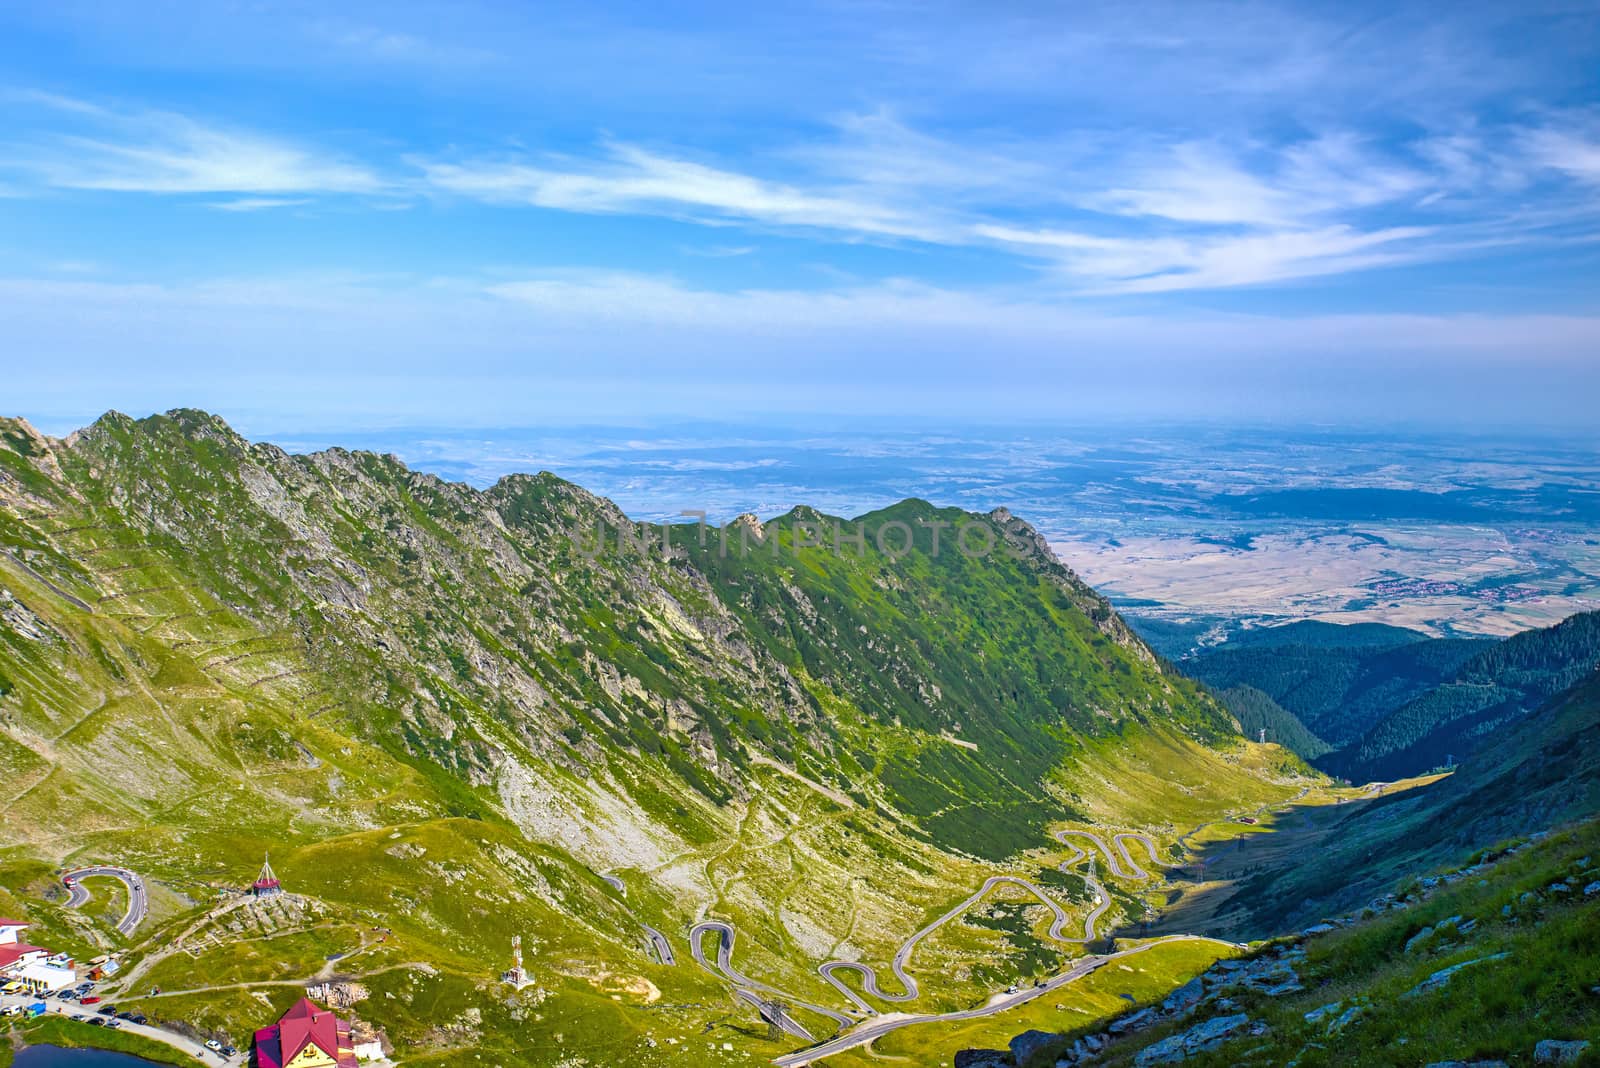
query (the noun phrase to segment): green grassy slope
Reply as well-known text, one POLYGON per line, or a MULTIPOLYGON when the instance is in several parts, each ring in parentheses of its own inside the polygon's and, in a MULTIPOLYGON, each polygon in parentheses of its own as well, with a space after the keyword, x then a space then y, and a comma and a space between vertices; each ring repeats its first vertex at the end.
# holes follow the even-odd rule
MULTIPOLYGON (((466 1049, 536 1065, 584 1050, 636 1064, 671 1063, 669 1046, 706 1033, 756 1052, 775 1052, 723 984, 688 962, 686 928, 707 915, 738 924, 740 968, 809 1001, 839 1002, 814 969, 833 955, 885 962, 905 937, 995 874, 1045 867, 1046 826, 1073 818, 1165 832, 1294 794, 1309 779, 1277 749, 1246 744, 1221 706, 1163 665, 1016 520, 906 505, 870 517, 863 552, 797 547, 801 511, 768 525, 777 552, 728 557, 676 530, 673 551, 587 552, 583 529, 627 524, 612 505, 550 475, 510 477, 484 493, 412 472, 392 458, 337 450, 300 457, 244 440, 204 412, 180 411, 139 421, 113 414, 66 440, 43 439, 18 422, 0 424, 0 741, 10 770, 0 811, 0 912, 22 912, 55 944, 84 956, 125 949, 150 1014, 239 1039, 314 975, 334 968, 371 988, 366 1014, 386 1025, 408 1063, 448 1062, 466 1049), (98 916, 62 908, 55 867, 103 859, 135 867, 152 884, 152 917, 131 941, 98 916), (284 882, 308 901, 304 916, 208 916, 219 892, 249 882, 267 848, 284 882), (538 988, 510 1001, 493 983, 513 934, 522 933, 538 988), (980 558, 932 551, 938 522, 975 543, 992 534, 997 551, 980 558), (671 969, 650 961, 641 924, 668 931, 681 961, 671 969), (910 554, 878 550, 874 532, 899 521, 917 542, 910 554)), ((976 926, 931 954, 928 1008, 961 1006, 1038 962, 1033 942, 976 926)), ((1124 894, 1110 921, 1140 907, 1124 894)))
POLYGON ((1152 1045, 1210 1019, 1244 1013, 1261 1033, 1246 1033, 1182 1061, 1197 1068, 1251 1063, 1326 1066, 1353 1064, 1406 1066, 1469 1062, 1534 1063, 1539 1042, 1590 1042, 1584 1065, 1600 1058, 1600 1001, 1593 989, 1600 964, 1600 926, 1594 922, 1595 896, 1583 891, 1600 878, 1600 823, 1591 820, 1536 842, 1524 840, 1508 857, 1501 848, 1467 860, 1474 866, 1431 889, 1416 880, 1402 891, 1401 905, 1305 942, 1305 958, 1294 966, 1303 991, 1275 997, 1216 984, 1213 997, 1228 997, 1226 1007, 1209 1000, 1195 1016, 1155 1027, 1115 1043, 1094 1063, 1112 1066, 1134 1065, 1152 1045), (1427 981, 1457 965, 1466 965, 1445 980, 1427 981))

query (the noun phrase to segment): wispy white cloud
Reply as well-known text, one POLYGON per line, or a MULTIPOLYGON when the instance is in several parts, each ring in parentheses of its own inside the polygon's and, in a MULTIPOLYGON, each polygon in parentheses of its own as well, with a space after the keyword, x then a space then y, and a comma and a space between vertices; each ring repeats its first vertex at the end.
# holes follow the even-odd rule
POLYGON ((1306 230, 1284 229, 1196 238, 1104 238, 1074 232, 987 226, 977 228, 983 236, 1052 260, 1063 275, 1081 282, 1088 293, 1146 293, 1259 284, 1389 266, 1427 257, 1431 251, 1417 243, 1431 234, 1426 228, 1402 227, 1360 231, 1341 225, 1306 230))
POLYGON ((297 206, 309 203, 308 198, 256 197, 246 197, 227 201, 209 203, 207 206, 215 210, 234 212, 250 212, 297 206))
POLYGON ((386 186, 372 169, 320 150, 257 133, 209 125, 180 114, 153 110, 123 112, 60 96, 28 94, 19 99, 60 113, 68 127, 9 144, 5 160, 7 167, 54 188, 161 194, 243 193, 255 194, 334 193, 376 193, 386 186))
POLYGON ((512 162, 420 163, 429 183, 441 190, 501 203, 519 203, 580 213, 660 213, 714 222, 738 221, 770 226, 816 228, 884 237, 938 240, 939 232, 926 218, 857 192, 809 188, 663 155, 630 145, 612 144, 605 159, 555 159, 538 163, 512 162))
POLYGON ((717 259, 735 258, 750 255, 758 249, 756 245, 718 245, 716 246, 681 246, 680 251, 689 256, 702 258, 717 259))
MULTIPOLYGON (((1540 240, 1545 232, 1595 214, 1586 197, 1550 198, 1537 215, 1508 195, 1600 183, 1600 126, 1591 115, 1546 115, 1539 125, 1428 132, 1407 141, 1382 141, 1342 128, 1277 144, 1226 136, 1169 143, 1096 135, 1031 141, 978 131, 918 130, 889 108, 837 116, 813 139, 725 164, 688 152, 608 140, 593 152, 441 157, 412 155, 379 163, 359 161, 307 145, 158 110, 126 111, 44 93, 11 93, 6 101, 59 116, 62 123, 10 146, 8 171, 60 189, 172 194, 234 194, 206 206, 231 213, 286 208, 329 194, 363 194, 374 207, 403 207, 425 193, 464 197, 509 208, 530 207, 573 213, 651 215, 750 231, 800 231, 811 240, 983 248, 1035 262, 1065 293, 1103 295, 1263 285, 1457 257, 1540 240)), ((690 256, 744 256, 752 246, 728 241, 690 256)))
POLYGON ((1600 119, 1592 119, 1587 122, 1548 126, 1528 130, 1521 136, 1521 145, 1534 163, 1586 183, 1600 184, 1600 119))

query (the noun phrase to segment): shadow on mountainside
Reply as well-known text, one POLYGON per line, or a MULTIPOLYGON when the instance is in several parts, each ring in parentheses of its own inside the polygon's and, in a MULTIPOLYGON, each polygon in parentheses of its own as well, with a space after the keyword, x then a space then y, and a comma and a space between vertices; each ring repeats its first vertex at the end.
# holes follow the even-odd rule
POLYGON ((1474 850, 1527 836, 1600 813, 1600 672, 1579 683, 1500 736, 1451 775, 1388 787, 1383 794, 1338 805, 1294 805, 1261 830, 1193 847, 1176 877, 1177 884, 1158 922, 1117 932, 1125 937, 1166 933, 1201 933, 1238 940, 1271 937, 1361 906, 1407 877, 1452 865, 1474 850))

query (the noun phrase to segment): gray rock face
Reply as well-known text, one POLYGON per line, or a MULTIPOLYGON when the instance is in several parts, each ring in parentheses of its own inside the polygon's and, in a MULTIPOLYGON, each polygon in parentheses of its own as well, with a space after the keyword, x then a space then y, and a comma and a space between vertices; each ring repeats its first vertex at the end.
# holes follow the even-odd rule
POLYGON ((1024 1065, 1040 1050, 1057 1042, 1060 1036, 1055 1034, 1038 1030, 1029 1030, 1010 1039, 1009 1046, 1011 1056, 1016 1065, 1024 1065))
POLYGON ((1180 1034, 1168 1037, 1146 1048, 1137 1055, 1135 1063, 1138 1068, 1149 1068, 1149 1066, 1169 1064, 1181 1062, 1187 1055, 1184 1048, 1184 1036, 1180 1034))
POLYGON ((1187 1013, 1196 1007, 1204 996, 1204 984, 1199 977, 1191 980, 1174 990, 1162 1003, 1162 1011, 1172 1014, 1187 1013))
POLYGON ((1148 1047, 1139 1054, 1135 1062, 1140 1068, 1180 1062, 1188 1057, 1213 1048, 1244 1032, 1251 1022, 1246 1014, 1236 1014, 1203 1021, 1181 1034, 1172 1036, 1148 1047))
POLYGON ((1590 1042, 1583 1040, 1544 1040, 1537 1043, 1534 1052, 1534 1062, 1538 1064, 1569 1064, 1578 1062, 1590 1046, 1590 1042))

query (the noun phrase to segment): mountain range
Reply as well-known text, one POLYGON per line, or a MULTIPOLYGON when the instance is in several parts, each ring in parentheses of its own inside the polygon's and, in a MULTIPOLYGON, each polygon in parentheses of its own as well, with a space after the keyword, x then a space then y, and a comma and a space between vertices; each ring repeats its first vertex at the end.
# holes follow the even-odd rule
MULTIPOLYGON (((455 1063, 467 1055, 531 1064, 664 1064, 795 1051, 908 1003, 929 1022, 879 1038, 875 1050, 950 1058, 978 1027, 1005 1029, 1001 1014, 961 1028, 943 1014, 1017 997, 1132 938, 1143 990, 1175 985, 1232 949, 1209 935, 1277 924, 1523 823, 1578 818, 1593 801, 1588 758, 1565 749, 1592 726, 1585 624, 1505 644, 1393 642, 1391 633, 1281 658, 1292 687, 1252 667, 1256 648, 1217 652, 1219 669, 1186 675, 1158 656, 1015 515, 958 511, 915 499, 846 520, 800 506, 768 521, 745 515, 723 526, 636 524, 608 501, 548 473, 508 476, 482 490, 413 471, 392 456, 332 449, 300 456, 242 438, 214 415, 182 409, 138 421, 113 412, 65 439, 0 420, 0 610, 0 914, 25 916, 35 941, 81 956, 123 959, 118 999, 179 1030, 237 1044, 314 985, 334 983, 407 1063, 455 1063), (1398 739, 1364 762, 1505 729, 1514 743, 1476 748, 1458 776, 1384 796, 1338 786, 1287 748, 1242 735, 1237 691, 1248 685, 1265 723, 1280 712, 1346 754, 1368 739, 1398 739), (1344 867, 1207 879, 1212 856, 1274 825, 1343 826, 1344 867), (112 864, 140 875, 150 910, 128 927, 117 883, 97 882, 88 908, 64 893, 62 870, 112 864), (1403 714, 1445 686, 1494 691, 1410 729, 1403 714), (288 895, 245 897, 265 853, 288 895), (1227 919, 1255 875, 1276 904, 1227 919), (1184 886, 1174 914, 1193 928, 1143 945, 1184 886), (518 935, 529 983, 498 983, 518 935)), ((850 1047, 827 1063, 867 1064, 872 1056, 850 1047)))

